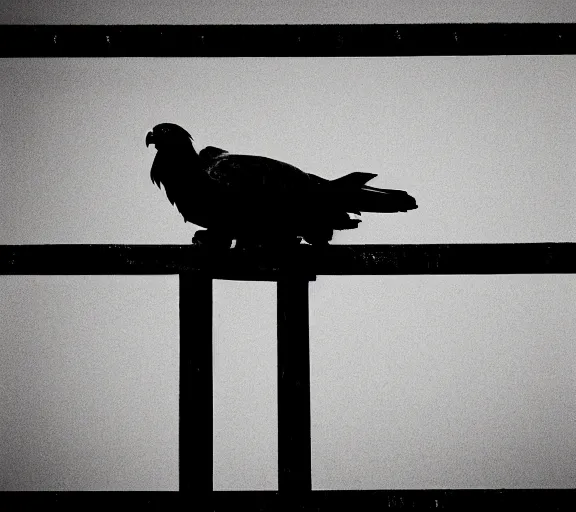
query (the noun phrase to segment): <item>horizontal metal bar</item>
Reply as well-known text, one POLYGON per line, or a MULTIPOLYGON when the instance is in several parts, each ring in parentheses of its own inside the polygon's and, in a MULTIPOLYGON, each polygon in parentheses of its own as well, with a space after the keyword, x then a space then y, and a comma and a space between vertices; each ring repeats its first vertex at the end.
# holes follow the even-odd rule
MULTIPOLYGON (((286 508, 286 497, 277 491, 217 491, 212 494, 213 510, 217 512, 239 510, 271 511, 278 510, 313 510, 317 512, 340 510, 385 510, 389 509, 418 510, 442 509, 449 510, 483 509, 488 510, 538 510, 573 511, 576 494, 575 489, 484 489, 456 490, 431 489, 427 490, 331 490, 327 491, 317 490, 294 497, 294 508, 286 508)), ((14 508, 25 506, 44 506, 51 503, 67 510, 72 506, 89 504, 99 506, 137 506, 139 510, 156 510, 161 506, 188 506, 199 503, 197 496, 176 492, 149 491, 131 492, 122 491, 94 492, 57 492, 3 492, 2 502, 14 508)))
POLYGON ((495 23, 491 24, 401 24, 371 25, 4 25, 0 26, 0 57, 231 57, 254 56, 384 56, 501 55, 555 55, 576 53, 576 25, 555 23, 547 24, 495 23))
POLYGON ((258 510, 262 511, 285 510, 313 510, 317 512, 324 512, 338 510, 430 510, 434 509, 457 510, 465 510, 471 507, 486 510, 572 510, 576 492, 571 489, 554 490, 550 489, 508 490, 497 489, 451 490, 345 490, 315 491, 302 495, 295 495, 290 508, 284 508, 286 499, 281 492, 265 491, 222 491, 214 493, 214 512, 221 512, 235 510, 258 510))
POLYGON ((313 280, 315 275, 396 275, 576 273, 576 243, 521 243, 517 244, 437 244, 415 245, 335 245, 323 247, 301 245, 289 250, 276 251, 259 249, 249 250, 236 249, 214 250, 186 245, 0 245, 0 274, 41 275, 73 275, 178 274, 184 272, 200 272, 212 278, 225 279, 276 281, 280 278, 295 275, 313 280))

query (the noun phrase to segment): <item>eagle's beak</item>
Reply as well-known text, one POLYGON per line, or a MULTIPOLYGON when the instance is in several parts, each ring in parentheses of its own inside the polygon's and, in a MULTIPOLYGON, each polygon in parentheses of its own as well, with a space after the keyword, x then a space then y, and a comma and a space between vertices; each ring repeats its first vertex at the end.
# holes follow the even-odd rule
POLYGON ((154 142, 153 131, 152 133, 151 131, 147 133, 145 141, 147 148, 150 144, 154 144, 154 142))

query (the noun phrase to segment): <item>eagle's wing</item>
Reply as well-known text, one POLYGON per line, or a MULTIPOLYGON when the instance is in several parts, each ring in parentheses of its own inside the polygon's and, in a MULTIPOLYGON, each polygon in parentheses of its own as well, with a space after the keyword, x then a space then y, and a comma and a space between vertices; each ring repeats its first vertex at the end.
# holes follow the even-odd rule
POLYGON ((310 179, 308 174, 291 165, 265 157, 245 155, 235 155, 224 152, 217 155, 207 162, 204 171, 208 176, 213 184, 217 185, 220 189, 235 193, 245 194, 251 197, 274 197, 278 200, 284 199, 286 194, 307 193, 313 183, 310 179))
POLYGON ((206 208, 210 210, 210 218, 220 224, 234 227, 239 231, 248 227, 256 232, 294 232, 297 226, 305 226, 309 219, 314 218, 318 205, 316 185, 310 180, 308 174, 291 165, 265 157, 222 153, 208 161, 202 171, 206 179, 202 183, 202 198, 198 199, 205 202, 206 208))
POLYGON ((212 146, 207 146, 199 152, 199 155, 202 160, 209 161, 214 159, 225 154, 228 154, 228 151, 212 146))

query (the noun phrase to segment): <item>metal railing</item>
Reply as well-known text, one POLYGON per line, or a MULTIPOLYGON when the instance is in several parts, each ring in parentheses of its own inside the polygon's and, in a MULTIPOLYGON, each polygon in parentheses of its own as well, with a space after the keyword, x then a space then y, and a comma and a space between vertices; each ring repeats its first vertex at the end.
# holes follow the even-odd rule
MULTIPOLYGON (((278 424, 278 497, 284 502, 298 500, 309 504, 314 501, 312 488, 311 467, 310 385, 308 286, 319 275, 359 275, 542 274, 576 273, 576 243, 537 243, 529 244, 373 245, 313 247, 304 245, 281 252, 262 250, 212 250, 190 246, 121 245, 0 245, 0 274, 49 275, 77 274, 114 275, 179 274, 180 346, 179 465, 180 493, 197 495, 212 492, 213 449, 212 444, 212 279, 264 280, 277 282, 278 424)), ((375 495, 367 492, 356 496, 376 500, 375 495)), ((219 503, 231 504, 220 494, 219 503)), ((247 499, 245 494, 234 499, 247 499)), ((449 494, 442 499, 455 499, 449 494)))

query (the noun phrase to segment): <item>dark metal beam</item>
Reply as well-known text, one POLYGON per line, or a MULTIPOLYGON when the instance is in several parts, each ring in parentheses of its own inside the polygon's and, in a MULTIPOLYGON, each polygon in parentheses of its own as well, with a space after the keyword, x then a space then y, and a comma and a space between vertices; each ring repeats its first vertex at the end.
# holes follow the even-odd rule
POLYGON ((233 249, 221 251, 213 251, 191 246, 155 245, 0 245, 0 274, 41 275, 119 275, 178 274, 184 272, 200 272, 213 278, 276 281, 283 277, 298 276, 313 279, 315 275, 395 275, 496 274, 576 273, 576 243, 529 243, 525 244, 440 244, 418 245, 336 245, 324 247, 301 245, 289 251, 278 252, 257 250, 246 251, 233 249))
POLYGON ((310 382, 309 324, 308 297, 308 280, 302 278, 280 279, 277 286, 277 310, 278 398, 278 488, 281 493, 299 494, 312 491, 311 468, 310 382))
POLYGON ((6 25, 0 26, 0 57, 234 57, 257 56, 385 56, 520 55, 555 55, 576 53, 576 25, 556 23, 544 24, 494 23, 490 24, 406 24, 366 25, 6 25))
POLYGON ((448 510, 457 511, 474 509, 481 510, 532 510, 569 511, 573 510, 576 497, 576 491, 572 489, 532 489, 528 490, 506 489, 487 489, 453 490, 432 489, 428 490, 381 490, 313 491, 308 494, 295 497, 287 508, 285 498, 281 492, 263 491, 230 491, 214 493, 214 512, 223 512, 234 510, 274 511, 278 510, 326 512, 338 510, 354 511, 397 510, 448 510))
MULTIPOLYGON (((576 491, 572 489, 483 489, 458 490, 431 489, 427 490, 383 490, 315 491, 295 498, 294 508, 287 508, 285 498, 281 493, 273 491, 217 491, 213 493, 213 511, 226 512, 240 510, 265 512, 293 510, 303 511, 330 512, 337 510, 454 510, 485 510, 560 511, 573 512, 576 499, 576 491)), ((75 510, 79 507, 91 506, 99 508, 135 508, 140 511, 152 511, 176 507, 189 509, 199 502, 179 492, 128 492, 124 491, 90 492, 36 492, 2 492, 2 503, 10 509, 27 508, 41 508, 52 504, 59 510, 75 510)))
POLYGON ((179 491, 193 496, 194 502, 207 504, 205 510, 209 510, 213 488, 213 420, 212 339, 212 310, 213 306, 212 279, 194 274, 182 273, 179 280, 180 362, 179 431, 179 491))

